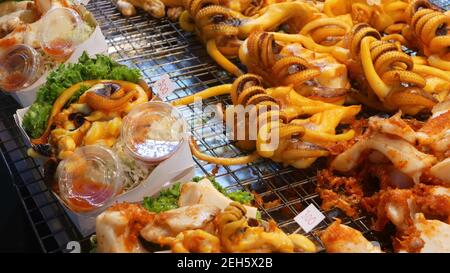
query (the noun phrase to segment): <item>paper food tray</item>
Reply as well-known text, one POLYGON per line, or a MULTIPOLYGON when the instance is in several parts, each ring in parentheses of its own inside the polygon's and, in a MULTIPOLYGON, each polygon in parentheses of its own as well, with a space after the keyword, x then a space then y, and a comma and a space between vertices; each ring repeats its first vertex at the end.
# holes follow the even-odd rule
MULTIPOLYGON (((116 202, 128 202, 132 203, 141 202, 145 196, 152 196, 159 192, 163 188, 168 187, 176 182, 183 181, 189 181, 194 175, 195 166, 188 142, 184 141, 180 148, 169 158, 159 164, 150 174, 147 179, 134 188, 118 196, 103 207, 88 213, 78 213, 71 211, 65 203, 61 200, 57 194, 53 193, 60 202, 68 215, 83 236, 87 236, 95 232, 95 217, 116 202)), ((31 142, 21 125, 24 116, 29 108, 17 109, 14 117, 15 121, 21 132, 25 142, 29 146, 31 146, 31 142)))
MULTIPOLYGON (((85 51, 91 56, 97 54, 106 53, 108 49, 108 46, 105 38, 99 26, 96 26, 93 32, 89 38, 78 46, 71 56, 65 63, 76 63, 81 55, 85 51)), ((36 98, 36 94, 38 90, 46 81, 48 74, 52 71, 47 71, 34 83, 30 86, 26 88, 16 92, 9 92, 22 107, 26 107, 30 105, 34 102, 36 98)))

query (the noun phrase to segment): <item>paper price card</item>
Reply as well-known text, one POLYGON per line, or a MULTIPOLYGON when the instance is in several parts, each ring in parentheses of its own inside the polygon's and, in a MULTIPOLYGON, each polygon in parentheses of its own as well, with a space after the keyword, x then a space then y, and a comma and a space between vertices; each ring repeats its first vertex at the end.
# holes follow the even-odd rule
POLYGON ((325 219, 325 216, 312 204, 310 204, 310 205, 294 218, 294 219, 306 233, 310 232, 313 229, 321 222, 325 219))
POLYGON ((155 87, 157 96, 162 100, 172 93, 175 89, 174 83, 173 83, 168 74, 164 74, 156 81, 154 87, 155 87))

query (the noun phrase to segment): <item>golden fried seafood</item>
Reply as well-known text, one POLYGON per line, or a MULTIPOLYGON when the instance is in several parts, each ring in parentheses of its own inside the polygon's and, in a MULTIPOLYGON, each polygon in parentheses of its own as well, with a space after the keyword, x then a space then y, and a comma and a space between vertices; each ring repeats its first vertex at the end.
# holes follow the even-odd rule
POLYGON ((246 164, 256 160, 259 156, 299 168, 305 168, 311 165, 317 158, 329 155, 329 151, 323 147, 329 144, 352 139, 355 132, 351 129, 336 135, 336 128, 340 123, 352 120, 360 110, 360 106, 353 106, 345 107, 306 98, 299 94, 290 87, 281 87, 265 89, 262 86, 262 78, 251 74, 247 74, 238 78, 231 87, 227 85, 222 88, 216 88, 212 91, 207 90, 174 102, 174 105, 188 104, 193 102, 195 98, 203 98, 226 93, 230 93, 234 107, 227 109, 223 115, 228 124, 232 123, 235 131, 233 136, 237 141, 237 145, 249 149, 257 149, 253 153, 247 156, 235 158, 225 158, 209 156, 199 151, 195 143, 191 142, 191 148, 193 155, 202 160, 222 165, 246 164), (253 111, 252 120, 239 115, 239 109, 246 111, 253 111), (272 139, 272 135, 277 138, 272 139))
POLYGON ((397 45, 389 42, 380 40, 381 34, 366 24, 358 24, 353 27, 349 42, 349 47, 354 63, 350 65, 349 70, 352 78, 358 82, 361 89, 360 96, 364 97, 363 102, 372 102, 375 95, 383 105, 386 110, 393 110, 400 109, 403 113, 415 114, 421 111, 430 111, 438 101, 431 95, 423 90, 427 83, 425 79, 413 70, 414 66, 413 58, 400 50, 397 45))
POLYGON ((98 216, 96 222, 96 229, 99 252, 146 252, 144 241, 162 246, 170 247, 171 251, 177 253, 185 253, 196 252, 207 253, 230 252, 313 252, 317 251, 314 243, 304 236, 299 234, 288 235, 276 227, 275 223, 271 222, 266 227, 249 225, 245 217, 246 209, 234 201, 221 212, 217 207, 213 206, 197 204, 155 214, 147 211, 140 204, 116 204, 98 216))
POLYGON ((303 236, 298 234, 287 235, 277 227, 274 222, 269 222, 267 227, 258 226, 254 227, 249 226, 245 216, 246 212, 244 207, 238 203, 234 202, 217 215, 215 221, 216 231, 213 235, 202 230, 190 230, 180 233, 175 239, 171 238, 162 238, 160 243, 170 245, 173 252, 206 252, 243 253, 261 253, 282 252, 286 253, 299 252, 316 252, 316 246, 310 240, 303 236), (193 245, 192 241, 199 242, 193 245))
POLYGON ((421 76, 426 80, 426 84, 423 89, 430 94, 440 102, 444 101, 446 97, 450 94, 450 72, 432 66, 424 57, 413 57, 414 64, 413 71, 421 76))
POLYGON ((185 231, 192 230, 208 229, 212 224, 213 219, 218 212, 217 208, 205 205, 188 206, 173 210, 156 214, 148 211, 139 204, 133 204, 124 203, 114 205, 98 216, 96 220, 96 232, 98 243, 97 252, 148 252, 143 246, 139 239, 141 237, 145 240, 157 244, 161 241, 168 242, 168 238, 173 238, 185 231))
POLYGON ((138 240, 140 230, 153 221, 155 214, 148 211, 140 205, 124 203, 122 204, 117 204, 111 207, 96 218, 96 223, 97 251, 101 253, 114 253, 133 252, 137 253, 146 252, 138 240))
POLYGON ((136 8, 141 8, 152 16, 156 18, 163 18, 166 14, 165 10, 165 6, 163 2, 159 0, 113 0, 113 2, 121 13, 126 16, 134 16, 136 13, 136 8))
MULTIPOLYGON (((189 182, 182 185, 178 202, 179 207, 189 206, 197 204, 213 205, 221 209, 225 209, 229 204, 233 202, 232 200, 221 193, 215 188, 209 179, 205 178, 198 182, 189 182)), ((256 219, 257 213, 257 208, 250 206, 245 206, 247 212, 246 216, 252 219, 256 219)))
POLYGON ((184 5, 186 10, 180 17, 180 26, 187 31, 191 31, 195 30, 202 40, 206 45, 209 55, 228 71, 237 76, 244 74, 226 58, 229 57, 237 57, 240 44, 246 38, 254 31, 269 30, 275 30, 284 23, 294 19, 297 25, 303 25, 312 18, 314 9, 311 5, 301 2, 288 2, 272 3, 258 11, 253 8, 251 12, 248 8, 238 7, 234 7, 230 8, 219 4, 218 0, 204 0, 200 1, 185 1, 184 5), (244 8, 244 14, 237 10, 244 8))
POLYGON ((143 88, 136 84, 123 81, 93 80, 79 83, 65 90, 58 98, 54 104, 48 121, 46 130, 40 138, 31 140, 33 144, 45 144, 48 142, 56 147, 56 156, 60 159, 66 158, 69 155, 78 147, 83 145, 102 144, 112 148, 119 136, 122 125, 122 119, 130 110, 134 106, 148 101, 147 95, 143 88), (72 103, 65 110, 64 108, 69 101, 81 88, 89 88, 80 97, 76 103, 72 103))
POLYGON ((394 247, 396 251, 417 252, 433 252, 448 251, 450 220, 450 189, 439 186, 428 186, 419 184, 410 189, 391 189, 383 190, 370 197, 364 198, 361 203, 364 209, 376 216, 376 221, 373 226, 373 230, 383 230, 386 224, 389 222, 393 223, 396 227, 397 232, 394 241, 394 247))
POLYGON ((431 219, 426 219, 423 214, 419 213, 414 216, 414 226, 406 233, 402 234, 402 237, 395 241, 394 248, 399 252, 409 252, 432 253, 446 253, 450 252, 450 224, 447 224, 441 221, 431 219))
POLYGON ((299 93, 304 96, 333 103, 341 104, 345 101, 345 96, 350 87, 347 77, 347 69, 345 65, 340 63, 329 53, 318 53, 304 48, 301 44, 278 41, 274 34, 266 32, 253 32, 241 47, 239 56, 242 63, 245 64, 250 72, 262 76, 264 80, 272 86, 287 86, 291 85, 299 93))
POLYGON ((352 95, 356 100, 377 110, 390 111, 402 110, 405 114, 415 114, 429 110, 450 92, 450 76, 442 65, 436 65, 436 56, 442 59, 444 46, 430 58, 411 57, 402 51, 401 44, 415 48, 410 40, 422 41, 413 37, 411 23, 416 31, 422 31, 422 23, 416 26, 421 17, 435 15, 436 19, 427 22, 427 29, 434 31, 436 39, 427 36, 427 40, 445 40, 447 16, 442 13, 433 10, 427 1, 386 0, 374 1, 357 0, 347 1, 328 0, 323 3, 312 1, 299 1, 289 2, 279 1, 175 0, 163 0, 165 5, 171 7, 182 7, 186 10, 180 15, 180 26, 187 31, 195 31, 206 45, 207 52, 219 65, 232 74, 239 76, 244 73, 228 59, 238 57, 250 72, 262 76, 266 83, 275 86, 292 84, 297 91, 306 96, 335 103, 343 103, 345 93, 351 88, 347 78, 347 69, 357 91, 352 95), (264 32, 279 30, 283 32, 264 32))
POLYGON ((348 171, 356 167, 362 154, 368 150, 375 150, 381 153, 391 161, 395 168, 409 176, 417 182, 420 180, 420 176, 436 162, 436 158, 434 156, 423 153, 418 150, 412 145, 402 139, 392 136, 388 136, 380 134, 373 134, 371 137, 360 141, 345 152, 340 155, 333 161, 332 166, 333 169, 344 172, 348 171))
POLYGON ((329 253, 382 253, 381 249, 377 246, 375 246, 362 235, 360 231, 354 229, 348 226, 341 224, 341 220, 337 220, 321 233, 320 238, 324 245, 325 249, 329 253))
MULTIPOLYGON (((218 230, 218 238, 220 238, 224 252, 236 253, 249 252, 260 252, 264 253, 271 252, 294 252, 294 248, 299 248, 303 252, 316 252, 316 247, 312 242, 305 238, 305 240, 293 239, 278 228, 274 222, 269 222, 268 227, 250 227, 245 217, 246 211, 244 207, 238 203, 234 202, 215 218, 218 230), (302 245, 294 245, 295 241, 302 245)), ((290 235, 293 236, 302 236, 300 235, 290 235)))
POLYGON ((436 219, 448 223, 450 219, 450 191, 447 187, 418 184, 412 188, 404 189, 395 189, 389 188, 378 192, 372 196, 363 198, 361 204, 366 211, 376 216, 376 220, 373 225, 373 229, 379 231, 383 230, 385 226, 389 221, 395 225, 399 231, 403 231, 408 229, 412 224, 415 213, 423 213, 426 217, 436 219))
POLYGON ((325 0, 323 11, 327 16, 334 17, 339 15, 350 14, 354 22, 359 23, 368 23, 379 31, 384 31, 389 27, 394 28, 392 27, 398 28, 407 22, 405 11, 408 5, 408 0, 364 0, 350 0, 346 1, 332 0, 325 0))
POLYGON ((348 217, 356 218, 359 214, 359 205, 362 198, 364 196, 363 189, 356 177, 342 177, 334 176, 330 170, 323 170, 317 173, 317 186, 316 191, 322 200, 321 207, 324 211, 328 211, 334 208, 340 208, 348 217))
POLYGON ((257 14, 263 8, 275 3, 280 2, 284 2, 284 1, 262 0, 257 0, 253 1, 249 0, 219 0, 219 5, 230 9, 241 13, 246 16, 252 16, 257 14))
MULTIPOLYGON (((420 145, 428 147, 431 152, 435 155, 441 160, 448 158, 450 155, 450 120, 449 122, 450 114, 450 97, 443 102, 435 106, 432 110, 432 115, 418 131, 417 130, 416 136, 418 141, 420 145)), ((448 178, 443 180, 449 180, 448 178)))
POLYGON ((221 244, 219 238, 205 231, 198 229, 194 230, 187 230, 180 233, 174 238, 172 237, 167 237, 160 239, 160 244, 165 245, 171 246, 171 251, 174 253, 221 253, 221 244))
POLYGON ((444 70, 450 71, 450 53, 449 49, 450 45, 450 33, 448 28, 450 23, 450 17, 442 12, 435 9, 428 1, 420 0, 411 0, 407 8, 405 13, 408 17, 408 23, 413 34, 410 38, 415 44, 422 51, 424 55, 428 57, 428 61, 431 66, 444 70))
POLYGON ((147 224, 140 232, 141 235, 146 241, 158 243, 163 237, 175 237, 180 233, 187 230, 194 230, 201 229, 206 231, 213 232, 214 230, 213 220, 220 211, 215 205, 194 204, 196 205, 182 207, 157 214, 152 222, 147 224))
POLYGON ((384 158, 391 162, 395 168, 411 178, 417 183, 427 177, 442 185, 448 185, 450 178, 448 171, 450 167, 448 158, 450 145, 450 123, 448 122, 450 113, 450 105, 448 100, 447 100, 436 105, 432 110, 432 116, 424 123, 413 129, 406 119, 402 119, 400 113, 388 119, 373 117, 369 119, 369 130, 351 147, 336 157, 331 164, 332 168, 342 172, 346 172, 355 168, 365 150, 376 150, 379 158, 384 158))
POLYGON ((12 1, 8 1, 0 3, 0 39, 12 32, 22 24, 29 24, 39 19, 40 15, 34 5, 33 1, 25 1, 19 2, 12 1))
MULTIPOLYGON (((311 21, 304 25, 298 33, 298 34, 303 35, 311 38, 315 42, 320 45, 325 46, 339 46, 344 47, 345 37, 350 31, 353 25, 352 17, 348 14, 333 17, 329 17, 323 15, 318 18, 311 21)), ((293 34, 295 33, 289 32, 293 34)))
MULTIPOLYGON (((420 139, 424 137, 420 132, 416 132, 400 118, 400 114, 389 119, 369 118, 369 131, 359 141, 350 148, 336 157, 331 164, 332 168, 342 172, 346 172, 355 168, 359 162, 359 158, 363 155, 365 151, 376 151, 380 153, 392 163, 396 169, 407 175, 417 183, 420 181, 422 175, 438 162, 439 154, 431 154, 420 151, 422 150, 429 150, 425 146, 431 147, 435 144, 422 141, 422 145, 416 146, 416 142, 421 142, 420 139)), ((431 122, 424 125, 422 128, 432 127, 431 122)))
POLYGON ((218 38, 222 35, 234 35, 240 38, 246 38, 252 32, 256 30, 274 30, 283 23, 293 18, 298 18, 302 23, 307 22, 312 18, 314 9, 308 4, 300 2, 283 2, 270 4, 259 12, 254 16, 247 16, 236 11, 219 5, 219 3, 213 0, 204 0, 200 1, 186 1, 185 6, 190 15, 194 20, 200 35, 206 41, 211 38, 218 38), (233 30, 233 34, 224 30, 233 30), (209 5, 206 5, 202 2, 208 2, 209 5))
POLYGON ((100 83, 92 87, 81 96, 79 100, 80 103, 86 103, 89 107, 95 111, 114 112, 122 112, 127 113, 136 105, 146 102, 148 99, 147 95, 141 86, 130 82, 120 81, 106 82, 104 83, 100 83))
MULTIPOLYGON (((193 155, 199 159, 220 165, 248 164, 262 157, 298 168, 307 168, 321 157, 330 157, 330 168, 318 173, 316 190, 322 200, 321 207, 325 211, 336 207, 355 220, 364 211, 375 217, 372 229, 382 232, 389 222, 396 228, 392 235, 394 252, 428 252, 449 251, 450 229, 449 177, 450 169, 450 92, 449 14, 438 10, 426 0, 326 0, 320 3, 315 1, 183 0, 151 0, 164 12, 164 6, 174 8, 170 20, 179 17, 180 28, 195 33, 206 46, 208 54, 225 70, 238 77, 233 84, 223 84, 175 101, 174 105, 190 104, 196 99, 229 94, 234 108, 219 109, 219 115, 232 126, 230 139, 240 148, 249 151, 249 155, 235 158, 216 157, 203 153, 192 138, 190 145, 193 155), (340 106, 355 100, 380 112, 398 113, 388 119, 376 116, 365 119, 355 120, 361 106, 340 106), (235 57, 253 74, 246 74, 232 61, 235 57), (430 115, 420 121, 404 115, 430 115), (240 107, 244 110, 244 116, 235 110, 240 107)), ((140 235, 150 241, 170 247, 173 252, 294 252, 315 251, 315 246, 305 237, 296 234, 286 235, 271 222, 267 225, 251 226, 245 216, 250 217, 246 207, 219 196, 213 186, 187 182, 183 187, 178 206, 191 206, 199 203, 215 205, 222 209, 206 227, 180 229, 175 232, 150 225, 140 235)), ((320 236, 327 252, 382 252, 381 248, 368 241, 361 232, 343 224, 338 220, 326 229, 320 236)), ((70 150, 92 125, 87 124, 72 131, 71 141, 63 134, 60 150, 70 150)), ((103 98, 91 92, 89 101, 105 111, 104 105, 113 108, 127 98, 122 96, 103 98)), ((118 0, 117 4, 130 9, 129 13, 134 14, 132 1, 118 0)), ((109 142, 112 136, 101 136, 102 141, 109 142)), ((116 119, 111 116, 101 126, 116 119)))
MULTIPOLYGON (((417 213, 412 216, 409 223, 410 226, 402 232, 398 234, 394 241, 394 247, 396 252, 407 252, 412 253, 416 252, 425 253, 437 253, 450 251, 449 247, 450 239, 450 225, 438 220, 427 220, 422 213, 417 213)), ((321 233, 320 237, 325 247, 325 250, 330 253, 382 253, 381 249, 377 246, 375 246, 364 237, 361 232, 350 227, 342 224, 337 220, 325 230, 321 233)))

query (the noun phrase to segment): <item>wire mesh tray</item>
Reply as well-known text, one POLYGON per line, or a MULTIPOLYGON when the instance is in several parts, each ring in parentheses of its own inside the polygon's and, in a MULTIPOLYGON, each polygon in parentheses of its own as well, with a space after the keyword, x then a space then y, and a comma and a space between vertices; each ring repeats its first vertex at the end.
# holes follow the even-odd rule
MULTIPOLYGON (((167 99, 172 100, 189 95, 213 86, 232 82, 233 78, 214 63, 194 34, 183 32, 177 24, 165 19, 156 20, 142 13, 130 18, 123 17, 109 0, 90 1, 88 8, 98 20, 109 46, 108 54, 120 62, 140 69, 147 82, 151 84, 164 74, 168 74, 176 85, 176 89, 167 99)), ((22 136, 12 117, 18 106, 12 98, 0 93, 0 147, 2 156, 8 166, 17 191, 44 252, 66 252, 67 242, 76 241, 81 243, 82 251, 89 251, 89 238, 83 238, 64 212, 61 206, 46 186, 36 161, 27 155, 27 148, 23 141, 22 136)), ((316 191, 316 171, 321 165, 320 161, 311 168, 302 170, 286 167, 269 160, 260 160, 251 164, 240 166, 219 167, 196 160, 197 165, 196 174, 201 176, 214 174, 218 182, 229 189, 243 189, 258 193, 265 202, 277 200, 277 204, 269 209, 260 208, 263 218, 274 219, 283 230, 290 233, 300 229, 293 218, 311 203, 319 208, 321 202, 316 191)), ((241 151, 228 140, 221 130, 217 130, 212 126, 205 131, 198 127, 193 127, 192 133, 196 138, 201 150, 211 154, 231 157, 242 155, 241 151)), ((332 223, 335 217, 341 218, 343 223, 359 230, 370 240, 374 240, 389 244, 389 239, 368 229, 372 220, 364 215, 354 220, 335 209, 324 213, 327 218, 308 235, 320 246, 320 241, 317 236, 317 231, 322 230, 332 223)), ((219 102, 227 105, 231 103, 226 95, 205 100, 203 106, 214 105, 219 102)), ((180 109, 191 125, 196 118, 192 105, 180 109)), ((449 9, 450 0, 433 1, 443 8, 449 9)))

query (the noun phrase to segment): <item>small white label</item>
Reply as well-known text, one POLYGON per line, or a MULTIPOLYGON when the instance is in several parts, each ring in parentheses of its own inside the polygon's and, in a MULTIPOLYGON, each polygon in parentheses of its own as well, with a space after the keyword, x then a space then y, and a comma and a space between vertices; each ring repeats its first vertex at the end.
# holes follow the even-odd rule
POLYGON ((174 84, 171 80, 168 74, 163 74, 155 83, 155 87, 157 96, 162 100, 173 92, 175 88, 174 84))
POLYGON ((321 221, 325 219, 325 216, 312 204, 310 204, 310 205, 294 218, 294 219, 306 233, 310 232, 313 228, 317 226, 321 221))

